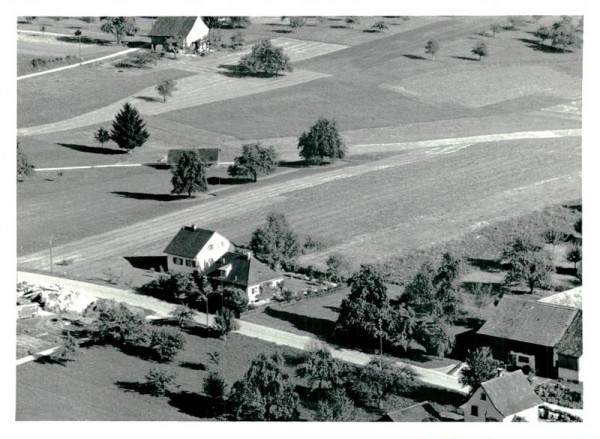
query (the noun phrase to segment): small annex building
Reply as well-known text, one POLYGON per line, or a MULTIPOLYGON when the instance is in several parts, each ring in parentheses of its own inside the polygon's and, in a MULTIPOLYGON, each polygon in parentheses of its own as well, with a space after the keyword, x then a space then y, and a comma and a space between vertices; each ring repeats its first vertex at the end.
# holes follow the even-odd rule
POLYGON ((257 303, 270 298, 273 288, 276 288, 283 280, 283 276, 279 274, 266 265, 255 258, 251 252, 240 253, 228 252, 218 260, 207 274, 207 277, 214 286, 225 285, 243 289, 247 294, 250 303, 257 303))
POLYGON ((516 416, 527 422, 538 422, 538 408, 543 402, 525 376, 521 370, 508 373, 504 374, 482 383, 466 403, 462 406, 465 422, 512 422, 516 416))
POLYGON ((151 39, 152 50, 156 50, 157 45, 164 46, 166 39, 173 38, 177 41, 177 48, 185 53, 194 53, 207 50, 207 37, 209 32, 209 28, 200 17, 165 16, 157 18, 147 36, 151 39))
POLYGON ((199 228, 194 225, 182 227, 163 251, 167 257, 167 270, 174 272, 192 273, 197 272, 201 275, 206 276, 213 286, 231 286, 245 291, 248 297, 249 303, 258 303, 271 297, 272 289, 280 285, 283 280, 283 276, 258 260, 250 252, 238 250, 227 238, 215 231, 199 228))
POLYGON ((376 421, 381 422, 457 422, 463 420, 463 416, 456 413, 444 412, 438 411, 429 401, 425 401, 401 409, 388 412, 376 421))
POLYGON ((577 380, 579 373, 579 359, 582 354, 582 309, 537 301, 530 301, 506 296, 501 299, 492 315, 477 332, 476 342, 480 346, 490 346, 495 358, 504 362, 510 367, 522 368, 526 371, 533 370, 539 376, 577 380))
POLYGON ((188 149, 170 149, 167 154, 166 160, 166 164, 170 166, 175 165, 178 163, 183 153, 189 151, 197 151, 200 156, 201 160, 208 166, 219 167, 219 160, 220 148, 190 148, 188 149))

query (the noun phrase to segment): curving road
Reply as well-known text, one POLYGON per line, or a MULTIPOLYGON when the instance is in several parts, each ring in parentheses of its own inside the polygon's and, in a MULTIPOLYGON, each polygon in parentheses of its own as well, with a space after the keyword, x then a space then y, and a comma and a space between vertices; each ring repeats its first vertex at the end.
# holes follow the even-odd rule
MULTIPOLYGON (((138 294, 131 290, 125 290, 89 283, 28 272, 19 271, 17 275, 18 282, 24 281, 31 284, 47 287, 58 285, 66 290, 79 291, 100 298, 110 299, 151 310, 159 317, 166 317, 177 306, 151 297, 138 294)), ((239 328, 236 332, 240 334, 280 345, 283 345, 302 350, 306 350, 317 341, 314 337, 302 336, 256 324, 239 320, 239 328)), ((441 387, 464 394, 468 394, 468 389, 460 384, 457 377, 436 370, 428 369, 396 361, 396 365, 405 365, 413 369, 422 381, 428 384, 441 387)), ((359 365, 367 364, 371 360, 372 356, 361 352, 338 347, 334 345, 328 345, 319 341, 330 349, 334 357, 342 361, 359 365)), ((202 325, 213 325, 213 316, 208 316, 204 313, 196 312, 195 321, 202 325)), ((24 364, 22 360, 16 364, 24 364)))

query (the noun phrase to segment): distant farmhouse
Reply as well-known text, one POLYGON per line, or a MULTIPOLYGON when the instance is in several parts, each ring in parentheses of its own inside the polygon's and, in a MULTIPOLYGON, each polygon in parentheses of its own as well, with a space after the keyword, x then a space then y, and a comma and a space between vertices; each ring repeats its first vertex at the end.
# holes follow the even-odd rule
POLYGON ((482 346, 491 346, 494 357, 512 366, 535 371, 536 375, 554 378, 560 378, 577 381, 579 377, 579 360, 582 355, 582 309, 535 301, 528 301, 505 296, 497 306, 494 313, 477 332, 477 343, 482 346))
POLYGON ((196 151, 199 153, 201 160, 208 166, 219 167, 219 158, 220 148, 191 148, 189 149, 169 149, 166 159, 166 163, 169 165, 176 165, 184 152, 191 151, 196 151))
POLYGON ((462 406, 465 422, 512 422, 516 416, 525 422, 538 422, 538 408, 543 402, 534 390, 521 370, 504 374, 482 383, 467 402, 462 406))
POLYGON ((189 273, 197 272, 201 275, 206 276, 213 286, 229 286, 244 290, 248 297, 249 303, 256 303, 268 298, 272 288, 278 286, 283 280, 283 276, 277 273, 254 257, 251 252, 242 252, 236 249, 234 245, 222 235, 215 231, 198 228, 194 225, 182 227, 163 252, 167 255, 167 267, 168 271, 189 273))
POLYGON ((156 46, 161 45, 164 49, 167 38, 173 38, 176 40, 178 49, 186 53, 195 53, 199 51, 203 51, 207 49, 207 38, 209 29, 200 17, 158 17, 154 23, 148 35, 151 40, 152 49, 156 51, 156 46))

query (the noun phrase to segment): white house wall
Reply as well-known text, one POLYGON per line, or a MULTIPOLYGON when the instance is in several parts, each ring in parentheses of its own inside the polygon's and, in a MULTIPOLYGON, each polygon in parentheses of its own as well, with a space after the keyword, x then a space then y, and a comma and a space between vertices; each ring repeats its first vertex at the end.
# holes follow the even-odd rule
POLYGON ((234 246, 224 237, 218 233, 215 232, 200 251, 196 257, 196 261, 198 266, 198 270, 202 272, 209 268, 211 265, 228 252, 234 250, 234 246))
POLYGON ((494 406, 489 399, 489 397, 482 387, 480 387, 464 406, 464 422, 486 422, 486 418, 491 418, 499 422, 503 420, 503 417, 494 406), (478 410, 477 416, 471 415, 472 406, 477 406, 478 410), (484 392, 486 396, 486 400, 481 400, 481 395, 484 392))
POLYGON ((539 418, 538 405, 533 407, 509 416, 503 419, 503 422, 512 422, 514 417, 518 416, 522 418, 527 422, 538 422, 539 418))
POLYGON ((192 43, 201 39, 208 35, 209 29, 200 17, 198 17, 192 28, 189 33, 185 39, 187 46, 191 45, 192 43))

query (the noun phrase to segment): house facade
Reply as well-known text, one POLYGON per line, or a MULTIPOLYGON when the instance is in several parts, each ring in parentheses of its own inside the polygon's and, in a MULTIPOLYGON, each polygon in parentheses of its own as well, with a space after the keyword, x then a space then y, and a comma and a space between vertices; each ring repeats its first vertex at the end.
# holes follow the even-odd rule
POLYGON ((277 288, 283 280, 283 276, 258 260, 250 252, 237 250, 233 244, 222 235, 215 231, 199 228, 193 225, 182 227, 164 250, 167 258, 167 270, 173 272, 192 273, 197 272, 208 279, 214 287, 228 286, 240 289, 246 292, 249 302, 253 304, 269 299, 273 292, 272 288, 277 288))
POLYGON ((240 289, 246 292, 250 304, 255 304, 269 299, 272 294, 272 289, 277 288, 283 282, 283 276, 256 259, 251 252, 229 252, 219 258, 207 275, 213 286, 229 286, 240 289))
POLYGON ((522 371, 518 370, 513 372, 504 374, 483 383, 473 394, 467 402, 462 406, 465 422, 512 422, 516 416, 528 422, 538 422, 538 408, 543 402, 535 392, 522 371))
POLYGON ((158 17, 154 23, 148 35, 151 40, 152 49, 156 51, 156 46, 161 45, 164 49, 167 38, 173 38, 176 40, 177 48, 185 53, 195 53, 199 51, 203 51, 207 49, 207 38, 209 29, 200 17, 158 17))
POLYGON ((234 245, 227 239, 217 232, 210 230, 198 228, 195 225, 182 227, 163 252, 167 255, 167 270, 188 273, 197 272, 204 274, 220 258, 227 253, 234 250, 234 245))
POLYGON ((582 348, 581 337, 581 323, 582 313, 580 309, 548 303, 524 300, 511 297, 504 297, 497 306, 495 312, 477 332, 477 345, 482 346, 489 346, 492 350, 494 357, 504 362, 511 368, 521 368, 527 373, 530 369, 540 376, 555 378, 561 376, 573 376, 578 373, 578 361, 573 361, 573 356, 581 355, 582 348), (559 366, 559 355, 562 351, 564 357, 559 366), (559 374, 559 369, 563 369, 559 374))

